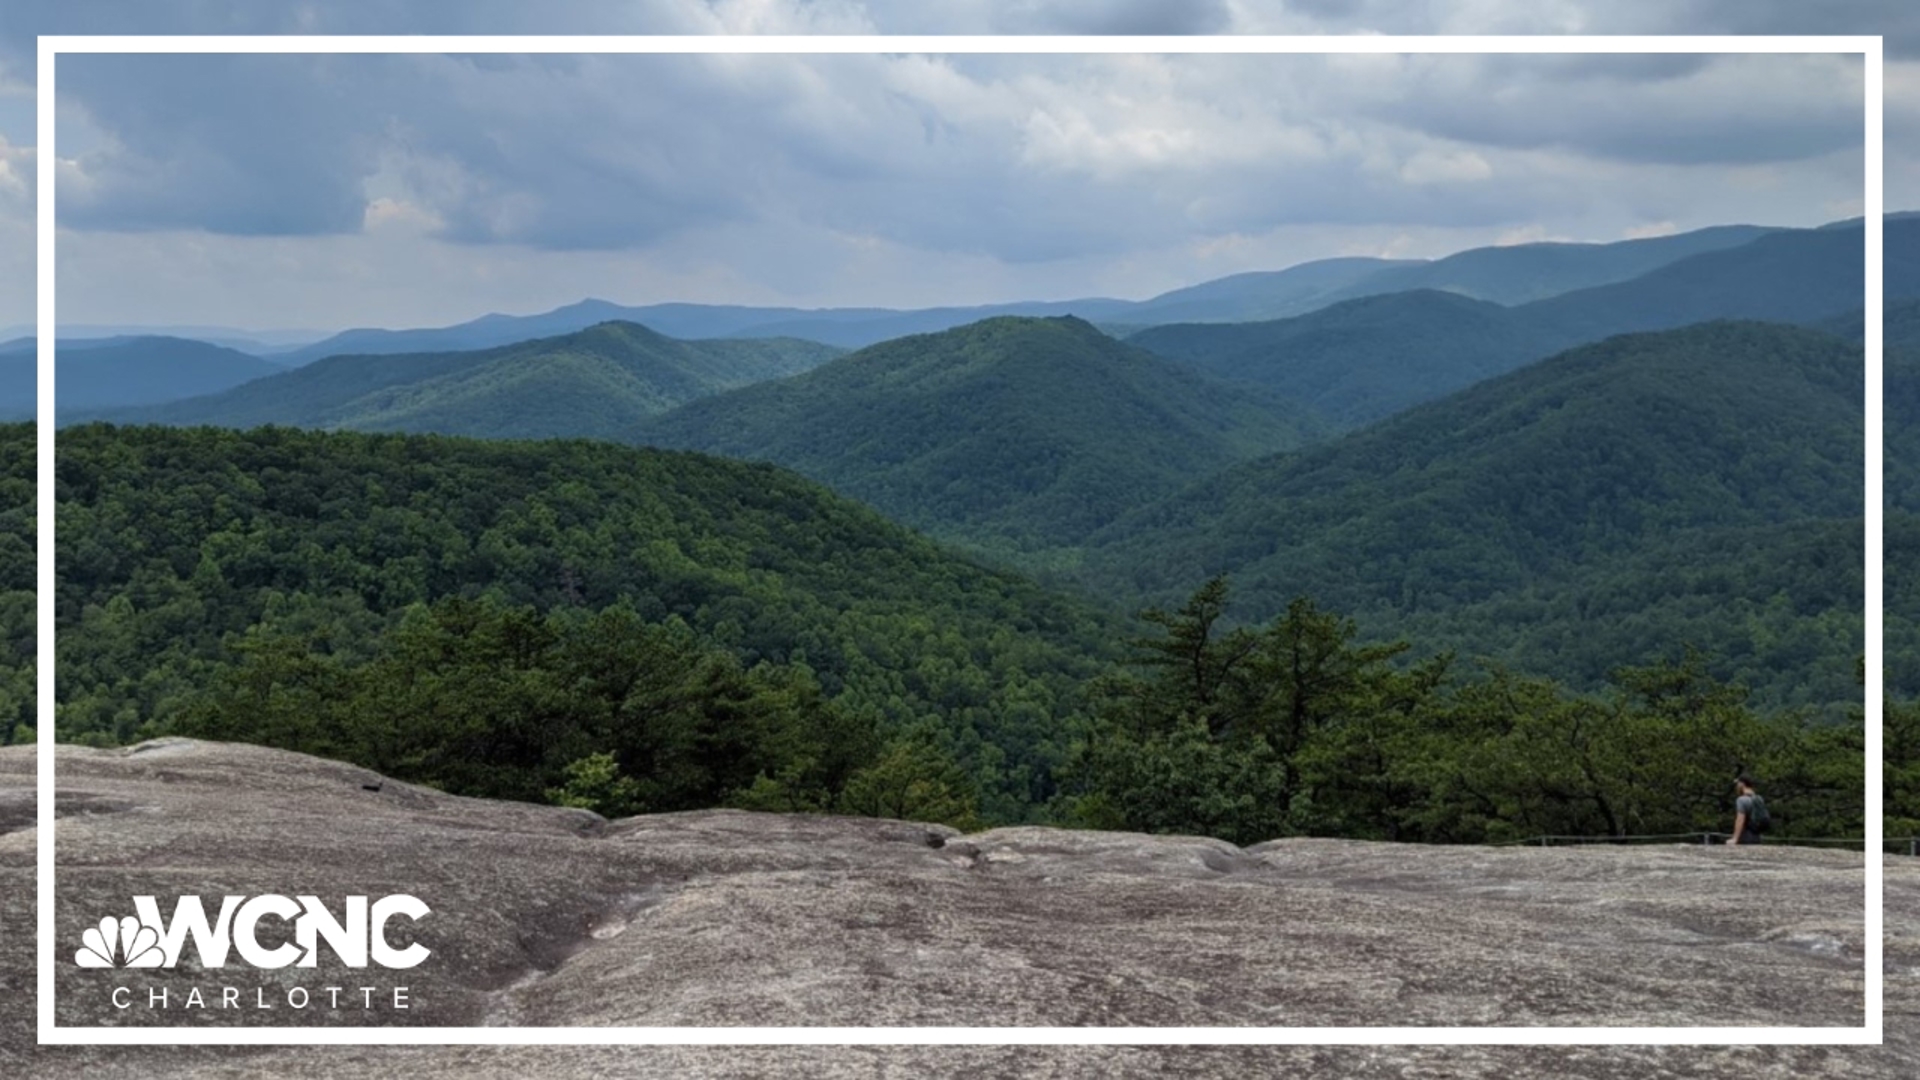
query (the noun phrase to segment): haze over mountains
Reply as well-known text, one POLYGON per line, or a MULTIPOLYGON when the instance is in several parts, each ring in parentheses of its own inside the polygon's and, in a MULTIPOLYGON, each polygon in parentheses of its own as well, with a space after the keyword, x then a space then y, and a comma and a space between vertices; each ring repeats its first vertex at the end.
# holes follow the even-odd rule
POLYGON ((336 356, 211 396, 192 398, 153 408, 110 411, 103 415, 122 422, 207 423, 244 428, 266 424, 382 431, 401 430, 507 438, 569 436, 623 439, 641 419, 707 394, 809 369, 841 353, 834 347, 792 339, 679 341, 631 323, 607 323, 566 335, 483 350, 384 356, 336 356))
MULTIPOLYGON (((1569 292, 1515 307, 1473 302, 1463 293, 1430 294, 1420 288, 1331 304, 1307 316, 1265 322, 1163 325, 1131 335, 1134 343, 1237 382, 1256 383, 1312 406, 1339 426, 1363 422, 1585 341, 1613 334, 1730 316, 1811 322, 1859 307, 1858 223, 1819 230, 1768 230, 1734 227, 1612 245, 1530 245, 1469 251, 1434 263, 1391 267, 1395 282, 1453 283, 1503 295, 1548 291, 1656 263, 1643 277, 1569 292)), ((384 406, 348 409, 332 398, 303 407, 304 389, 286 392, 278 412, 262 413, 257 393, 227 403, 199 402, 175 412, 127 416, 164 422, 287 423, 355 427, 372 415, 384 426, 405 427, 414 405, 391 415, 384 406)), ((494 315, 447 331, 404 331, 407 342, 524 331, 617 313, 653 312, 649 329, 662 336, 688 337, 703 318, 709 331, 728 329, 711 318, 764 309, 716 309, 684 304, 632 310, 589 301, 529 320, 494 315)), ((1886 224, 1886 279, 1889 296, 1920 292, 1920 220, 1893 217, 1886 224)), ((1244 305, 1248 294, 1244 275, 1170 294, 1182 310, 1210 294, 1219 305, 1244 305)), ((883 316, 905 325, 934 324, 987 309, 942 309, 930 312, 821 311, 819 319, 883 316)), ((1318 300, 1329 300, 1327 262, 1272 274, 1270 281, 1311 280, 1318 300)), ((427 379, 462 361, 436 354, 405 361, 405 371, 427 379)), ((641 392, 643 413, 688 397, 641 392)), ((413 375, 382 373, 364 377, 382 387, 418 380, 413 375)), ((1024 314, 1055 314, 1062 304, 1009 305, 1024 314)), ((1283 300, 1289 289, 1268 283, 1262 295, 1283 300)), ((563 426, 544 432, 525 424, 526 434, 580 434, 563 426)), ((1352 260, 1336 260, 1331 267, 1350 277, 1352 260)), ((742 385, 738 374, 726 374, 715 386, 742 385)), ((401 338, 359 342, 381 350, 401 338)))
MULTIPOLYGON (((63 412, 157 403, 210 394, 281 372, 285 369, 251 354, 200 341, 159 335, 64 342, 59 347, 58 403, 63 412)), ((0 419, 25 419, 34 416, 35 362, 32 339, 0 349, 0 419)))
MULTIPOLYGON (((653 310, 655 326, 616 321, 489 349, 333 356, 204 396, 128 409, 62 410, 63 419, 443 433, 491 438, 581 437, 682 449, 784 466, 928 535, 1119 612, 1175 602, 1214 574, 1234 580, 1234 621, 1264 622, 1302 594, 1359 617, 1370 635, 1406 634, 1591 688, 1612 668, 1704 648, 1721 676, 1742 678, 1767 700, 1833 710, 1856 694, 1849 658, 1859 651, 1861 394, 1858 347, 1862 234, 1856 222, 1814 231, 1732 227, 1621 245, 1537 245, 1476 251, 1417 265, 1340 260, 1204 284, 1129 310, 1247 312, 1303 304, 1306 314, 1254 322, 1164 324, 1125 334, 1124 314, 998 316, 851 351, 800 339, 685 340, 662 330, 840 327, 937 325, 961 311, 790 313, 677 305, 653 310)), ((1887 295, 1920 295, 1920 220, 1890 217, 1885 231, 1887 295)), ((1908 440, 1898 343, 1908 307, 1888 308, 1889 440, 1908 440)), ((520 332, 539 322, 495 317, 452 330, 471 335, 520 332)), ((546 326, 622 310, 591 302, 554 313, 546 326)), ((1889 521, 1890 547, 1906 525, 1889 521)))
POLYGON ((1277 318, 1304 313, 1343 299, 1417 288, 1439 288, 1506 304, 1627 279, 1690 255, 1744 244, 1772 230, 1754 226, 1726 226, 1667 237, 1602 244, 1529 244, 1471 250, 1433 261, 1341 258, 1310 262, 1281 271, 1236 275, 1139 301, 1095 298, 897 311, 873 308, 806 309, 694 304, 662 304, 631 307, 590 299, 540 315, 521 317, 494 315, 438 330, 352 330, 281 355, 283 362, 300 363, 341 352, 382 353, 474 348, 566 332, 610 319, 638 322, 670 336, 685 338, 795 336, 855 349, 900 336, 938 331, 993 317, 1074 315, 1095 323, 1141 326, 1180 321, 1226 322, 1277 318))
MULTIPOLYGON (((1250 383, 1313 406, 1326 418, 1345 427, 1368 422, 1575 345, 1623 332, 1668 328, 1720 317, 1813 323, 1859 308, 1864 282, 1859 233, 1853 227, 1769 233, 1737 248, 1709 251, 1663 265, 1635 278, 1508 307, 1454 293, 1416 290, 1347 301, 1295 319, 1234 324, 1159 326, 1130 336, 1130 342, 1234 381, 1250 383)), ((1920 294, 1920 220, 1887 221, 1885 287, 1889 296, 1920 294)))
MULTIPOLYGON (((1508 304, 1627 279, 1690 255, 1739 245, 1779 229, 1736 224, 1663 237, 1607 243, 1534 243, 1472 249, 1430 261, 1350 257, 1316 260, 1282 270, 1242 273, 1174 290, 1141 302, 1099 298, 1062 301, 1024 302, 904 311, 880 308, 811 309, 680 303, 628 306, 592 298, 529 317, 491 314, 455 326, 399 330, 357 329, 326 335, 312 331, 260 332, 217 327, 144 327, 80 326, 62 329, 62 339, 170 335, 222 344, 294 366, 329 355, 443 351, 484 348, 575 331, 605 320, 635 321, 666 335, 682 338, 796 336, 852 348, 912 333, 932 332, 999 315, 1073 315, 1126 330, 1173 322, 1237 322, 1299 315, 1348 298, 1430 287, 1508 304)), ((18 327, 6 333, 30 335, 32 327, 18 327)))

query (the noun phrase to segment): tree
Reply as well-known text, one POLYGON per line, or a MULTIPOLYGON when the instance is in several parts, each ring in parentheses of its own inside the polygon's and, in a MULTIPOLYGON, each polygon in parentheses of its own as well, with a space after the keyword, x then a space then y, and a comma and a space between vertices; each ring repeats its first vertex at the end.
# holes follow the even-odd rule
POLYGON ((894 740, 883 750, 876 761, 852 776, 837 802, 837 809, 844 814, 944 823, 965 831, 978 828, 977 795, 969 776, 934 741, 930 733, 922 731, 894 740))
POLYGON ((1226 581, 1214 578, 1175 613, 1149 612, 1143 618, 1164 630, 1161 636, 1136 642, 1135 673, 1114 676, 1097 690, 1098 714, 1070 767, 1071 791, 1064 811, 1072 821, 1157 832, 1198 832, 1246 843, 1292 833, 1323 832, 1345 835, 1393 835, 1396 804, 1413 796, 1389 779, 1408 724, 1443 679, 1447 661, 1439 659, 1408 674, 1396 673, 1389 662, 1407 649, 1406 644, 1358 645, 1356 625, 1300 598, 1263 631, 1241 628, 1218 632, 1229 599, 1226 581))

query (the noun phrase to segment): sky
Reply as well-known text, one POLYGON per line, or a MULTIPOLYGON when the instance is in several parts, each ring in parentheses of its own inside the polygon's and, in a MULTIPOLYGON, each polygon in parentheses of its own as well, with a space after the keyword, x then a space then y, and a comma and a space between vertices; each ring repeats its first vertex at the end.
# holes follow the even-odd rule
MULTIPOLYGON (((1093 296, 1140 298, 1212 278, 1338 255, 1431 257, 1474 246, 1542 240, 1610 241, 1734 222, 1810 226, 1860 213, 1862 69, 1857 59, 1817 55, 1700 57, 763 56, 63 56, 58 75, 61 323, 225 326, 252 330, 441 325, 491 312, 534 313, 578 300, 908 307, 1093 296)), ((246 0, 10 0, 0 8, 0 328, 32 321, 36 144, 33 37, 37 33, 1885 33, 1887 206, 1920 208, 1920 6, 1899 0, 1812 5, 1770 0, 1455 0, 1415 6, 1371 0, 1220 0, 1171 6, 1139 0, 973 0, 554 2, 251 3, 246 0)))

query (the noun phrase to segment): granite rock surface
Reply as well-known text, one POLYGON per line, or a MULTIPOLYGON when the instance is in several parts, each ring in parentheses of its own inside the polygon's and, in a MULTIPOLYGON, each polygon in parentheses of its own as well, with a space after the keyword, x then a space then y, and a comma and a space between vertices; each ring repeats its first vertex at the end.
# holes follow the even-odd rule
MULTIPOLYGON (((910 822, 711 811, 607 821, 583 811, 453 797, 322 759, 249 746, 168 739, 123 750, 58 750, 56 998, 60 1025, 559 1027, 739 1026, 1783 1026, 1858 1027, 1864 1020, 1864 860, 1856 853, 1762 846, 1437 847, 1294 838, 1243 848, 1208 839, 1011 827, 972 835, 910 822), (390 924, 394 948, 417 942, 432 954, 411 970, 351 969, 322 946, 313 967, 93 970, 72 963, 86 928, 132 912, 133 895, 205 897, 312 894, 338 909, 347 895, 413 894, 431 914, 390 924)), ((0 960, 0 1074, 42 1076, 482 1076, 704 1075, 1239 1076, 1262 1072, 1368 1077, 1913 1077, 1920 1064, 1920 860, 1887 860, 1885 1047, 1009 1047, 1005 1046, 40 1048, 34 1046, 34 749, 0 748, 0 878, 6 899, 0 960)), ((263 947, 293 937, 283 922, 261 921, 263 947)))

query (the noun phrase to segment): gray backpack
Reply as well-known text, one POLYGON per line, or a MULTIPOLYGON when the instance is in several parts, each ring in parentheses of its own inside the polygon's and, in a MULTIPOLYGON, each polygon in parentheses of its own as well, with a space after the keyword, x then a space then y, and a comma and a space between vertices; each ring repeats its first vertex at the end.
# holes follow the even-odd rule
POLYGON ((1756 793, 1748 797, 1750 801, 1750 808, 1746 827, 1757 834, 1767 833, 1770 827, 1770 816, 1765 803, 1761 796, 1756 793))

